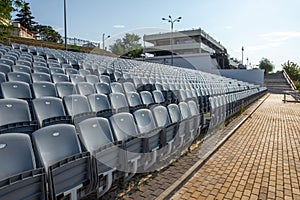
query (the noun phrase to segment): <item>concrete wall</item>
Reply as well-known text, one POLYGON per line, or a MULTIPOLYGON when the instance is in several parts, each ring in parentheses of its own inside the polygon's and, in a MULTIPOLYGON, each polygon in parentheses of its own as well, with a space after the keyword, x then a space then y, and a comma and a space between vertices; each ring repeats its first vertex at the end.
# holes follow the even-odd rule
POLYGON ((238 80, 247 82, 262 86, 264 86, 264 70, 240 70, 236 69, 234 70, 219 70, 214 72, 215 74, 219 74, 226 77, 236 79, 238 80))

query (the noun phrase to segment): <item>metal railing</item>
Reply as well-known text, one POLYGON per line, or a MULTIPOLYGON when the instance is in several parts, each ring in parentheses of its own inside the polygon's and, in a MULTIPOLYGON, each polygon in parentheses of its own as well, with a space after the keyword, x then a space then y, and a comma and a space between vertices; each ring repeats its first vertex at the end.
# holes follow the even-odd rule
POLYGON ((287 71, 283 70, 283 74, 285 78, 290 85, 293 89, 293 90, 297 90, 296 86, 295 86, 293 81, 292 80, 286 72, 287 71))

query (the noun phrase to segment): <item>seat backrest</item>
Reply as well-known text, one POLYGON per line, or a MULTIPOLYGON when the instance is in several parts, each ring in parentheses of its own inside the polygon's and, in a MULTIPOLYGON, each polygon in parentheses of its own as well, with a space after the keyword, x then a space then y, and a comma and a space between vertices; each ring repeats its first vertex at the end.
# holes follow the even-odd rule
POLYGON ((65 82, 69 82, 69 77, 68 76, 64 74, 61 74, 57 73, 59 74, 54 74, 50 75, 52 76, 53 83, 65 82))
POLYGON ((54 84, 50 82, 46 82, 45 81, 41 82, 38 82, 32 83, 33 95, 34 93, 35 98, 48 97, 57 97, 57 92, 54 84))
POLYGON ((127 92, 136 92, 136 89, 133 83, 131 82, 124 82, 123 85, 124 91, 127 92))
POLYGON ((74 95, 65 96, 63 99, 64 104, 66 108, 68 115, 73 116, 77 115, 78 114, 91 112, 91 109, 88 102, 87 97, 82 95, 78 95, 74 94, 74 95))
POLYGON ((8 81, 10 82, 5 82, 1 83, 1 86, 2 94, 4 98, 10 98, 27 99, 32 99, 32 96, 30 87, 28 83, 16 81, 8 81))
MULTIPOLYGON (((0 84, 4 82, 6 82, 6 77, 4 73, 0 72, 0 84)), ((1 94, 1 89, 0 92, 1 94)))
POLYGON ((139 109, 133 113, 136 123, 140 133, 146 133, 156 128, 155 122, 152 114, 150 110, 148 109, 139 109))
POLYGON ((77 70, 73 68, 66 68, 65 71, 66 71, 66 75, 77 74, 78 74, 78 70, 77 70))
POLYGON ((10 67, 14 65, 14 61, 4 58, 1 58, 0 61, 0 63, 5 64, 10 66, 10 67))
POLYGON ((101 75, 100 74, 99 79, 101 83, 105 83, 110 84, 111 83, 110 78, 109 76, 105 75, 101 75))
POLYGON ((77 137, 75 128, 73 125, 65 124, 56 124, 58 125, 53 125, 42 128, 32 133, 32 139, 36 152, 37 157, 40 165, 45 167, 46 169, 50 166, 63 159, 76 154, 81 153, 81 149, 79 141, 77 137))
POLYGON ((174 123, 175 122, 180 122, 182 119, 182 117, 181 113, 177 104, 170 104, 167 106, 171 121, 174 123))
POLYGON ((90 74, 91 75, 86 75, 85 78, 88 83, 90 83, 94 84, 99 82, 99 80, 98 76, 90 74))
POLYGON ((192 116, 189 108, 187 103, 185 102, 180 102, 178 105, 183 119, 186 119, 192 116))
POLYGON ((194 116, 199 115, 199 109, 195 101, 191 100, 189 101, 188 102, 188 106, 190 110, 191 115, 194 116))
POLYGON ((18 99, 0 99, 0 113, 1 111, 0 120, 0 126, 20 122, 26 122, 31 121, 31 116, 29 108, 27 101, 18 99))
POLYGON ((138 135, 138 130, 133 117, 132 114, 128 113, 117 113, 110 117, 110 120, 114 135, 117 141, 122 141, 127 139, 138 135))
POLYGON ((111 108, 117 111, 122 108, 127 108, 125 107, 129 108, 128 103, 124 94, 122 93, 117 92, 109 94, 110 104, 111 102, 111 108))
POLYGON ((154 101, 152 96, 150 92, 148 91, 144 91, 140 92, 140 94, 143 104, 147 105, 147 106, 155 103, 154 102, 154 101))
POLYGON ((161 91, 159 90, 156 90, 152 91, 152 92, 154 99, 155 103, 156 103, 160 104, 165 102, 165 99, 161 91))
POLYGON ((62 68, 58 67, 54 67, 50 68, 50 73, 53 74, 64 74, 64 70, 62 68))
POLYGON ((85 82, 84 76, 82 76, 78 74, 71 74, 70 77, 71 82, 74 83, 85 82))
POLYGON ((76 87, 79 94, 84 95, 88 95, 96 93, 94 86, 92 83, 82 82, 78 82, 80 83, 76 83, 76 87))
POLYGON ((30 76, 32 76, 32 81, 34 82, 38 82, 42 81, 51 82, 51 78, 49 74, 44 73, 40 73, 36 72, 38 73, 34 73, 30 76))
POLYGON ((40 125, 41 127, 42 125, 43 120, 54 117, 59 117, 64 116, 66 115, 62 101, 60 98, 52 97, 46 97, 42 98, 37 98, 32 101, 33 106, 33 110, 38 121, 40 125))
POLYGON ((95 86, 97 93, 101 94, 105 94, 107 95, 111 93, 111 91, 110 86, 106 83, 99 83, 101 82, 97 83, 96 82, 95 86))
POLYGON ((93 112, 97 112, 109 109, 111 109, 111 108, 107 95, 103 94, 90 94, 92 95, 88 95, 88 100, 91 108, 93 112))
POLYGON ((17 81, 24 82, 30 84, 32 83, 30 74, 23 72, 9 72, 7 75, 9 81, 17 81))
POLYGON ((118 82, 113 82, 110 84, 111 90, 114 94, 115 92, 124 93, 124 90, 122 84, 118 82))
POLYGON ((154 117, 156 124, 159 127, 164 127, 170 124, 171 124, 171 122, 169 114, 167 108, 163 106, 159 105, 160 106, 155 106, 151 108, 152 113, 154 117))
POLYGON ((49 68, 42 66, 34 66, 33 68, 33 72, 36 73, 36 72, 49 74, 50 72, 49 73, 49 68))
POLYGON ((128 103, 130 107, 134 107, 137 106, 142 105, 142 103, 139 93, 135 92, 127 92, 126 95, 128 103))
POLYGON ((103 146, 112 143, 114 140, 110 125, 108 119, 99 117, 95 117, 97 118, 93 118, 87 119, 83 121, 78 124, 79 132, 79 136, 83 144, 86 148, 88 151, 92 152, 97 150, 103 146))
POLYGON ((7 73, 11 72, 11 66, 3 63, 0 63, 0 72, 7 74, 7 73))
POLYGON ((6 134, 0 134, 0 164, 1 162, 0 169, 0 180, 2 180, 29 170, 35 169, 36 165, 34 155, 30 138, 30 136, 26 134, 16 133, 8 133, 6 134))
POLYGON ((74 94, 77 94, 76 89, 73 83, 69 82, 58 82, 55 84, 57 92, 59 97, 62 98, 62 97, 74 94))

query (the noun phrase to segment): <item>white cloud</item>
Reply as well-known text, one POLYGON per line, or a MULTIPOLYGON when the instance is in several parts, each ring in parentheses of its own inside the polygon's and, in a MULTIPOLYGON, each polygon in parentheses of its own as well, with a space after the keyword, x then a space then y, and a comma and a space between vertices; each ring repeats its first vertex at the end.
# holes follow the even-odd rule
POLYGON ((125 28, 125 25, 115 25, 112 27, 117 28, 125 28))
POLYGON ((61 32, 65 29, 62 27, 54 26, 56 27, 53 27, 54 30, 58 32, 61 32))
POLYGON ((295 38, 300 37, 300 32, 292 31, 288 32, 274 32, 266 33, 259 36, 268 41, 275 42, 280 42, 295 38))

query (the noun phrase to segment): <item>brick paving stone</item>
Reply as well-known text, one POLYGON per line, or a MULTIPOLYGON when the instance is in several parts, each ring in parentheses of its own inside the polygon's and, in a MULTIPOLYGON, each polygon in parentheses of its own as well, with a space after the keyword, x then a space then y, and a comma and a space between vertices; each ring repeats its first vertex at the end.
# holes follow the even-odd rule
POLYGON ((300 120, 300 104, 288 103, 282 103, 282 95, 271 94, 267 99, 253 114, 194 175, 194 176, 175 193, 174 198, 184 188, 191 189, 193 184, 200 182, 205 183, 205 192, 200 194, 206 198, 213 194, 216 199, 232 199, 236 198, 243 199, 300 199, 300 128, 299 124, 300 120))

